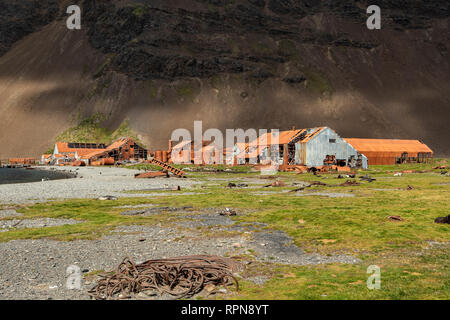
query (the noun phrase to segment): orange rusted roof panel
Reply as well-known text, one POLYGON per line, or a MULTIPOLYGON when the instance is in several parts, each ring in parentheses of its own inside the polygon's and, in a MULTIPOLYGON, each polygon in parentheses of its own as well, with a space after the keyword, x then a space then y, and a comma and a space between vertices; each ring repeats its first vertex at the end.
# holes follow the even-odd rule
POLYGON ((107 151, 105 150, 98 150, 100 151, 95 151, 84 155, 82 156, 81 157, 81 158, 86 159, 91 159, 92 157, 99 156, 105 153, 107 151))
POLYGON ((306 142, 310 140, 325 129, 327 127, 316 127, 318 128, 306 129, 301 129, 284 131, 280 131, 277 138, 274 133, 270 132, 262 135, 248 145, 252 146, 269 145, 277 144, 281 145, 288 144, 298 136, 303 133, 307 130, 312 130, 310 134, 306 134, 305 138, 300 142, 306 142))
POLYGON ((368 153, 375 153, 388 155, 394 153, 401 153, 405 152, 410 153, 433 153, 433 151, 425 144, 417 140, 409 140, 387 139, 371 139, 349 138, 343 139, 350 144, 356 149, 363 154, 368 153))
POLYGON ((82 148, 69 148, 68 143, 66 142, 56 142, 56 145, 59 153, 77 153, 79 157, 80 156, 84 156, 88 154, 94 152, 103 151, 106 149, 102 149, 82 148))
POLYGON ((298 134, 303 130, 291 130, 289 131, 280 131, 277 137, 273 132, 269 132, 262 135, 255 140, 250 143, 249 146, 265 145, 280 144, 287 144, 298 134))
POLYGON ((126 138, 121 138, 115 141, 105 149, 109 150, 112 150, 117 149, 125 145, 129 140, 126 138))

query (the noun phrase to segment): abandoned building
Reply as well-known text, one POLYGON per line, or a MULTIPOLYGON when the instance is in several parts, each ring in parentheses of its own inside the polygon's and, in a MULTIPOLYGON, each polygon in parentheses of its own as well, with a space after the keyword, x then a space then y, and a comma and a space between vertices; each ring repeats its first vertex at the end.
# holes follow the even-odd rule
POLYGON ((133 139, 129 138, 120 138, 107 147, 103 150, 97 151, 92 152, 81 157, 81 161, 85 162, 86 164, 97 165, 111 165, 117 162, 124 161, 133 161, 146 160, 148 156, 148 151, 144 148, 138 145, 133 139))
POLYGON ((433 161, 433 151, 425 144, 420 141, 416 140, 379 139, 370 139, 346 138, 345 140, 357 150, 368 158, 368 165, 389 165, 407 163, 429 163, 433 161))
POLYGON ((433 161, 433 151, 423 143, 417 140, 374 139, 342 138, 333 130, 327 127, 320 127, 304 129, 294 129, 285 131, 273 131, 262 135, 249 143, 238 142, 231 148, 222 148, 216 145, 211 141, 204 141, 198 146, 200 153, 195 152, 196 144, 192 141, 183 141, 173 146, 173 142, 169 139, 169 149, 165 151, 156 151, 151 154, 144 148, 140 146, 131 138, 120 138, 109 145, 90 143, 78 143, 56 142, 53 154, 43 154, 41 160, 41 164, 60 165, 112 165, 118 162, 135 162, 147 160, 150 156, 163 163, 212 165, 219 164, 235 165, 258 164, 264 165, 273 164, 279 165, 281 170, 290 170, 294 167, 299 166, 314 168, 326 166, 326 168, 346 167, 367 169, 369 165, 412 163, 427 163, 433 161))
POLYGON ((253 163, 258 163, 265 164, 272 161, 281 166, 288 166, 303 165, 309 167, 315 167, 327 165, 334 165, 342 167, 367 168, 368 164, 366 156, 359 152, 342 138, 333 130, 327 127, 317 127, 319 128, 299 129, 292 128, 294 130, 267 133, 262 135, 255 140, 249 143, 247 147, 236 147, 237 150, 245 149, 236 155, 238 164, 253 163))
POLYGON ((226 156, 226 149, 223 149, 213 144, 212 141, 202 141, 201 150, 197 154, 195 151, 196 146, 194 141, 188 140, 187 141, 183 141, 173 147, 171 151, 172 157, 170 160, 171 163, 178 164, 200 164, 205 165, 222 164, 226 156))
POLYGON ((78 143, 56 142, 53 153, 52 155, 43 154, 41 160, 42 164, 59 165, 68 165, 73 163, 76 161, 80 161, 87 165, 111 165, 118 161, 133 161, 146 160, 148 155, 148 151, 136 143, 130 138, 120 138, 108 146, 104 144, 86 143, 78 143))
POLYGON ((33 165, 37 162, 35 158, 10 158, 9 160, 9 164, 14 165, 33 165))

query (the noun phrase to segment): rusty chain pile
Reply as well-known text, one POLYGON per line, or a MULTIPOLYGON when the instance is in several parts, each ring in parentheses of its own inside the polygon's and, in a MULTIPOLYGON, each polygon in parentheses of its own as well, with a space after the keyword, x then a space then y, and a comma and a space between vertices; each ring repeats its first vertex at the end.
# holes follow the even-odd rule
POLYGON ((239 290, 238 280, 233 276, 233 272, 236 272, 242 267, 238 262, 230 259, 217 256, 205 255, 198 255, 196 256, 188 256, 168 259, 150 260, 138 265, 134 264, 129 258, 125 258, 115 272, 103 274, 95 287, 89 290, 89 294, 95 299, 128 299, 141 292, 149 291, 154 292, 160 295, 164 294, 168 294, 178 299, 183 298, 190 297, 202 291, 205 286, 211 284, 215 286, 223 285, 226 286, 235 284, 237 290, 239 290))

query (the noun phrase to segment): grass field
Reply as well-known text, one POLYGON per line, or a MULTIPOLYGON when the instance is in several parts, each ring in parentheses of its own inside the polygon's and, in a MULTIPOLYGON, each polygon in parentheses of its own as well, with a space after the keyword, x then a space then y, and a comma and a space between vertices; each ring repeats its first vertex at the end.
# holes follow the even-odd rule
MULTIPOLYGON (((78 239, 95 239, 121 225, 142 224, 164 224, 179 218, 176 213, 143 217, 121 216, 115 206, 151 203, 174 206, 191 206, 195 208, 226 207, 252 209, 249 214, 232 217, 236 222, 265 223, 268 229, 282 230, 291 236, 296 244, 306 251, 328 255, 336 253, 352 254, 363 261, 357 264, 331 264, 316 266, 293 266, 258 262, 252 254, 246 258, 254 260, 248 267, 240 282, 241 290, 233 295, 232 299, 450 299, 450 262, 449 257, 450 225, 433 223, 435 218, 449 215, 450 177, 439 170, 432 170, 430 165, 402 165, 398 166, 372 166, 369 170, 358 172, 358 175, 368 174, 377 179, 373 182, 361 181, 361 186, 337 186, 347 179, 337 179, 337 174, 323 174, 319 177, 311 174, 279 173, 276 178, 286 183, 287 187, 273 188, 263 188, 261 184, 251 183, 261 178, 258 173, 243 172, 235 173, 204 173, 198 172, 188 173, 189 178, 203 182, 194 188, 194 195, 120 199, 112 203, 93 200, 74 200, 24 206, 17 210, 25 215, 21 218, 51 217, 84 220, 82 224, 36 229, 21 229, 0 233, 0 240, 52 238, 67 241, 78 239), (328 185, 308 187, 305 192, 349 194, 353 197, 299 196, 294 193, 281 191, 296 189, 291 184, 300 181, 321 181, 328 185), (371 264, 381 268, 381 290, 369 290, 365 282, 369 276, 367 269, 371 264), (249 188, 226 189, 227 182, 239 182, 243 178, 249 180, 249 188), (262 276, 270 279, 261 286, 244 279, 249 276, 262 276), (404 170, 422 170, 424 173, 405 173, 397 178, 393 174, 404 170), (404 221, 390 221, 387 216, 400 216, 404 221), (267 193, 260 195, 261 190, 267 193)), ((450 160, 438 160, 438 165, 450 165, 450 160)), ((275 180, 266 180, 268 184, 275 180)))

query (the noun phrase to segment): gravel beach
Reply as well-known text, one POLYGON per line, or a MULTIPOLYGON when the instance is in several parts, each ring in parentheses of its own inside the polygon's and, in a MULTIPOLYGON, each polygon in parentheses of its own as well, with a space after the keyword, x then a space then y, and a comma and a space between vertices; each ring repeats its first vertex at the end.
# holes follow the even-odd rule
POLYGON ((176 178, 134 179, 134 175, 142 171, 111 167, 83 167, 66 169, 68 167, 39 167, 36 169, 49 170, 61 170, 70 172, 77 175, 77 178, 58 180, 16 184, 10 184, 0 185, 0 204, 24 204, 42 202, 58 199, 89 198, 97 198, 101 196, 109 195, 119 197, 145 197, 149 194, 129 193, 124 192, 180 186, 182 190, 188 188, 197 182, 191 180, 176 178))

